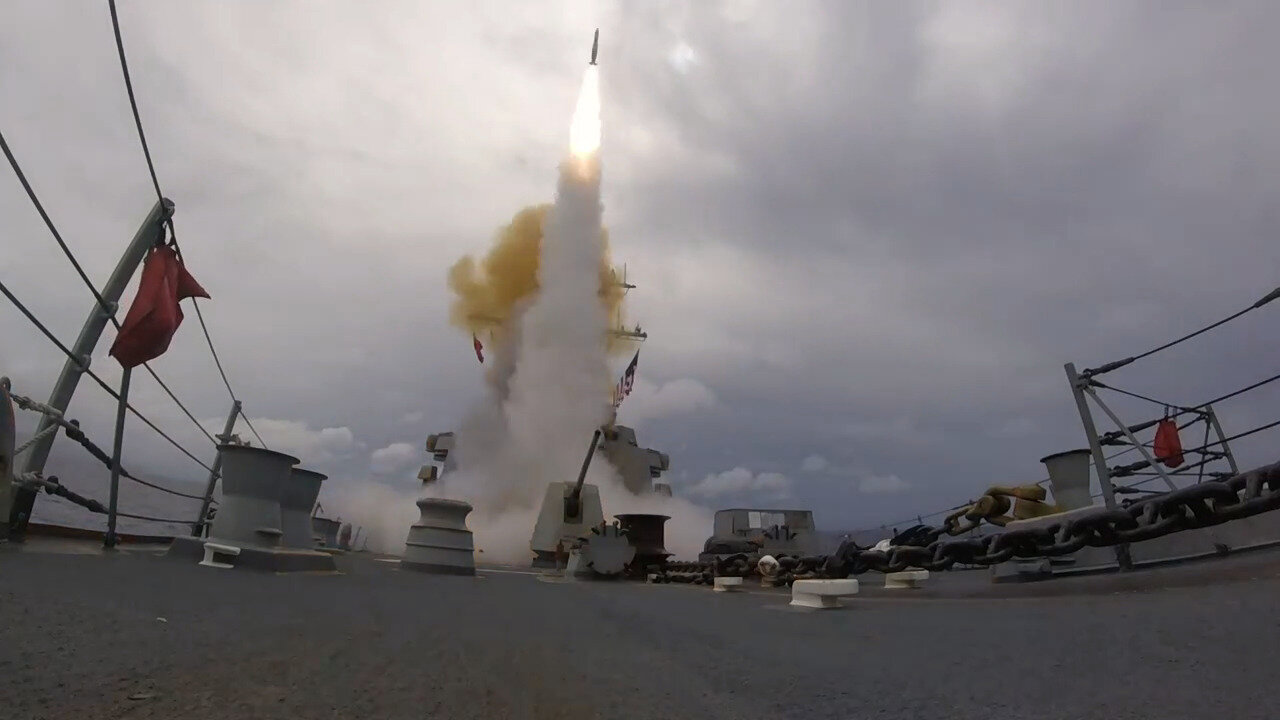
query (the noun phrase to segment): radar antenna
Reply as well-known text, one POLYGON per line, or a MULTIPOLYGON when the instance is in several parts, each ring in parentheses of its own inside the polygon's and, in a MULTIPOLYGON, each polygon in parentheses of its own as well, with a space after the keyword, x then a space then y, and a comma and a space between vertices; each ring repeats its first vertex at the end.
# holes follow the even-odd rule
MULTIPOLYGON (((615 317, 615 326, 607 332, 614 337, 643 343, 648 337, 639 324, 635 325, 634 329, 629 329, 623 326, 621 316, 621 309, 619 308, 615 317)), ((623 288, 623 294, 626 295, 631 289, 635 289, 636 285, 627 282, 627 268, 624 262, 622 277, 619 281, 616 270, 612 269, 610 271, 614 286, 623 288)))

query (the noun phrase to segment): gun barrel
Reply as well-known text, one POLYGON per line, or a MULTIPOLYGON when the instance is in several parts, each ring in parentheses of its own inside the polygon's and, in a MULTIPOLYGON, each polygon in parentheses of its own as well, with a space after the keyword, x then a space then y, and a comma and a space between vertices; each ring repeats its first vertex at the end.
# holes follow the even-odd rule
POLYGON ((582 489, 585 482, 586 475, 598 443, 602 433, 598 427, 594 432, 588 451, 584 460, 577 480, 570 497, 575 501, 580 498, 582 489))

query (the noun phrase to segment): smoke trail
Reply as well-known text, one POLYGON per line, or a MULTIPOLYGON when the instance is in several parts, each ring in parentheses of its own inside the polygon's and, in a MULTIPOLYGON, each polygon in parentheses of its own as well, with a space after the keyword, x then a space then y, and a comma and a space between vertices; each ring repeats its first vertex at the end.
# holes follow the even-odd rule
MULTIPOLYGON (((612 382, 606 347, 607 309, 601 301, 599 269, 605 261, 599 188, 599 162, 568 161, 561 166, 556 200, 544 217, 536 269, 538 289, 526 307, 514 314, 513 331, 506 333, 500 363, 515 361, 492 373, 491 394, 456 431, 454 455, 458 470, 445 476, 430 494, 465 499, 475 507, 470 523, 479 546, 486 549, 486 560, 527 561, 530 556, 528 542, 547 483, 574 480, 593 431, 610 418, 609 392, 612 382)), ((614 470, 604 461, 593 462, 588 481, 601 485, 621 484, 614 470)))
MULTIPOLYGON (((458 467, 428 493, 468 500, 475 507, 469 523, 488 561, 529 562, 529 538, 548 483, 574 480, 593 431, 609 419, 608 319, 621 297, 610 278, 600 199, 600 162, 594 146, 562 163, 554 205, 524 209, 499 233, 498 242, 481 267, 466 257, 450 270, 450 286, 458 296, 451 311, 453 322, 469 328, 476 322, 501 318, 503 326, 495 335, 497 362, 489 374, 490 394, 456 430, 454 454, 458 467)), ((595 75, 586 76, 574 122, 575 152, 582 150, 582 129, 598 122, 598 107, 590 107, 595 75)), ((621 484, 608 462, 594 462, 587 479, 598 486, 621 484)))
MULTIPOLYGON (((527 306, 539 289, 539 261, 544 229, 553 205, 543 204, 524 208, 496 233, 494 244, 482 258, 463 256, 450 268, 447 278, 448 286, 455 296, 450 308, 450 320, 453 325, 477 335, 491 351, 512 344, 508 335, 518 324, 516 317, 522 305, 527 306)), ((623 288, 616 283, 610 255, 607 229, 600 230, 603 250, 599 267, 599 299, 611 319, 624 321, 623 288)), ((620 339, 610 337, 609 353, 624 353, 629 345, 620 339)))
MULTIPOLYGON (((449 285, 457 296, 450 313, 453 324, 473 331, 494 327, 490 347, 493 364, 485 373, 490 392, 456 430, 452 458, 458 467, 424 492, 428 496, 466 500, 475 508, 468 520, 481 561, 527 564, 532 557, 529 541, 548 483, 574 481, 594 430, 610 419, 609 319, 621 301, 621 290, 612 282, 600 198, 598 78, 589 68, 573 123, 570 157, 561 165, 555 203, 521 210, 499 233, 496 245, 481 263, 466 256, 449 271, 449 285)), ((668 548, 686 558, 696 554, 711 527, 708 512, 677 498, 638 498, 626 491, 618 474, 601 454, 596 455, 586 479, 600 489, 606 517, 623 512, 657 512, 673 516, 668 525, 668 548)), ((401 550, 406 523, 398 540, 401 550)))

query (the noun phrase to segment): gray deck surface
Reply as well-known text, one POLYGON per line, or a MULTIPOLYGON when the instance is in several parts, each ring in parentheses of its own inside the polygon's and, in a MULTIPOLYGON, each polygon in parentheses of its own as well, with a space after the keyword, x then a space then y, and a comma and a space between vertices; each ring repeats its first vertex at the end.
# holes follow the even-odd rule
POLYGON ((885 592, 880 574, 862 575, 863 593, 838 611, 787 610, 787 596, 771 591, 719 594, 693 586, 545 582, 527 574, 488 572, 477 578, 423 576, 366 558, 343 558, 344 575, 275 575, 208 569, 134 552, 105 556, 0 550, 0 718, 77 718, 359 718, 702 719, 725 718, 981 718, 985 719, 1280 718, 1273 659, 1280 644, 1280 554, 1272 551, 1120 577, 1077 578, 1013 587, 989 585, 984 573, 935 574, 931 590, 885 592))

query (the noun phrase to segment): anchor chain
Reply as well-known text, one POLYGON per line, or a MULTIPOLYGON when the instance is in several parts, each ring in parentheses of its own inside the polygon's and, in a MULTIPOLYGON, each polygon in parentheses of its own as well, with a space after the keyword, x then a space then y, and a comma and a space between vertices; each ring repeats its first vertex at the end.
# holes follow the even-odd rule
MULTIPOLYGON (((1067 556, 1086 547, 1103 547, 1147 541, 1178 532, 1209 527, 1280 509, 1280 461, 1224 480, 1213 480, 1131 501, 1116 509, 1101 508, 1040 527, 1005 530, 998 534, 966 539, 936 539, 947 533, 946 528, 936 528, 917 537, 935 538, 926 545, 897 545, 885 551, 862 548, 846 539, 833 554, 801 557, 774 556, 780 566, 771 578, 777 585, 804 578, 842 578, 867 572, 896 573, 915 567, 931 571, 945 571, 955 565, 993 565, 1015 559, 1067 556)), ((761 553, 734 555, 708 562, 672 563, 657 573, 660 582, 693 582, 710 585, 715 576, 746 576, 756 572, 761 553)))

